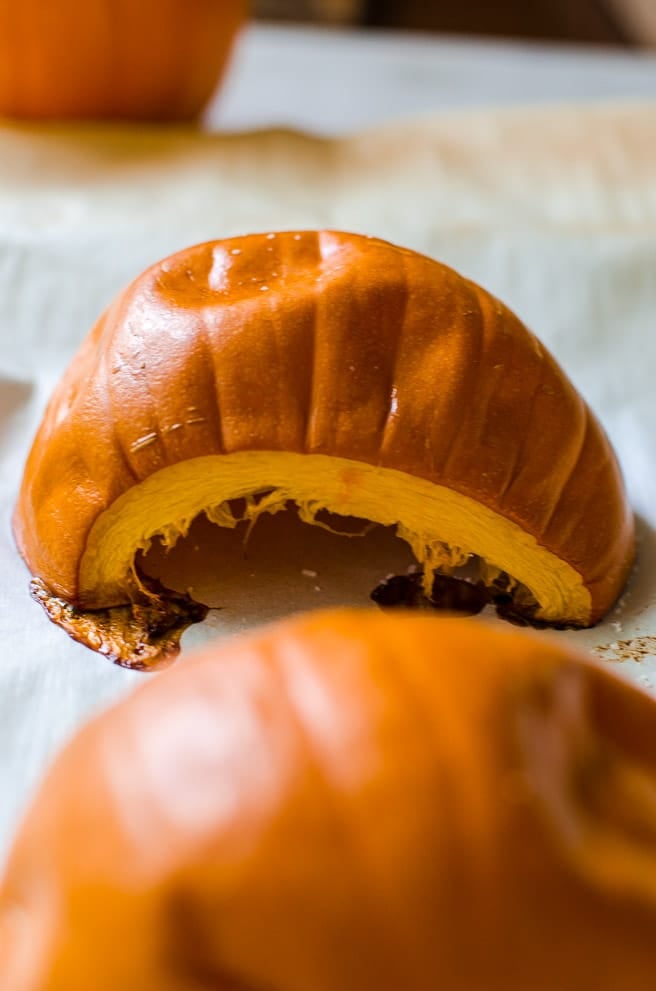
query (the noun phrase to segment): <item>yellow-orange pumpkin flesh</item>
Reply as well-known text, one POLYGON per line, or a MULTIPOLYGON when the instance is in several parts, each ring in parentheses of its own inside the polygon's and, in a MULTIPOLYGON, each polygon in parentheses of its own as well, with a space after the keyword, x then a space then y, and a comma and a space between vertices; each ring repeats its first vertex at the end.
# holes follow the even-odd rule
POLYGON ((139 579, 133 565, 138 552, 147 550, 156 535, 171 547, 202 511, 217 525, 233 528, 241 520, 255 522, 260 514, 284 511, 289 501, 297 504, 300 518, 309 524, 326 525, 315 519, 320 509, 345 517, 356 517, 385 526, 393 526, 412 549, 418 563, 424 566, 428 585, 436 568, 448 573, 475 555, 485 560, 491 574, 505 572, 531 592, 540 609, 535 617, 556 623, 566 616, 571 623, 585 625, 590 615, 590 595, 577 571, 543 548, 521 528, 468 497, 401 472, 334 457, 275 452, 244 452, 194 459, 162 469, 121 496, 93 525, 80 566, 81 601, 89 608, 121 604, 139 579), (229 503, 244 498, 245 505, 235 517, 229 503))

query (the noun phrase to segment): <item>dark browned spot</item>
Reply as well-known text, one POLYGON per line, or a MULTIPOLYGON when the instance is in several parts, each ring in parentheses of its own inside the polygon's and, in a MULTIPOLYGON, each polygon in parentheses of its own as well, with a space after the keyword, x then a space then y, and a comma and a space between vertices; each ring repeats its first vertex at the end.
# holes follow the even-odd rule
POLYGON ((62 627, 72 639, 102 654, 120 666, 140 670, 150 670, 169 664, 179 653, 181 635, 187 627, 204 619, 209 609, 181 593, 157 589, 154 583, 140 601, 120 606, 96 610, 82 610, 51 593, 47 586, 39 579, 33 579, 30 585, 31 596, 41 605, 52 622, 62 627))
POLYGON ((545 621, 535 617, 539 606, 521 585, 511 591, 511 585, 506 575, 500 575, 489 585, 471 575, 465 578, 452 575, 435 574, 430 596, 426 596, 423 587, 423 575, 419 572, 410 572, 402 575, 391 575, 379 583, 370 594, 370 599, 382 608, 434 609, 464 615, 477 615, 488 605, 493 605, 498 616, 514 625, 539 629, 569 629, 571 625, 545 621))
POLYGON ((430 597, 426 596, 423 590, 423 576, 420 572, 390 576, 378 585, 371 594, 371 599, 380 606, 386 608, 402 607, 409 608, 430 608, 470 615, 476 615, 484 609, 489 600, 488 592, 484 585, 466 580, 438 574, 434 579, 430 597))

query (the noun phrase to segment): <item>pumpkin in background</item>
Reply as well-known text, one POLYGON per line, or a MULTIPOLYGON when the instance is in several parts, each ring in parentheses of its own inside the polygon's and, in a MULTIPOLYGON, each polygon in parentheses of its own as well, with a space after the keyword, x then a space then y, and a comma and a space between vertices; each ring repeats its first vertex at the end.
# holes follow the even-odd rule
POLYGON ((226 65, 236 31, 245 18, 247 0, 55 0, 0 0, 0 115, 23 119, 86 119, 191 120, 199 114, 211 96, 226 65))
POLYGON ((302 616, 204 652, 157 677, 85 728, 56 762, 21 831, 0 895, 0 987, 10 991, 462 991, 652 991, 656 969, 656 703, 559 643, 475 621, 346 611, 302 616))

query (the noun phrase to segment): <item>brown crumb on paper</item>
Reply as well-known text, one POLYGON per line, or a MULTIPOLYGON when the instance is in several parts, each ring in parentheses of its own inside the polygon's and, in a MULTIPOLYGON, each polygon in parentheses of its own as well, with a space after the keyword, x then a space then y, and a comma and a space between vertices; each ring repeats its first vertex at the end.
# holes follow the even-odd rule
POLYGON ((649 635, 626 640, 620 640, 595 648, 595 652, 601 657, 608 660, 640 662, 651 657, 656 658, 656 636, 649 635))

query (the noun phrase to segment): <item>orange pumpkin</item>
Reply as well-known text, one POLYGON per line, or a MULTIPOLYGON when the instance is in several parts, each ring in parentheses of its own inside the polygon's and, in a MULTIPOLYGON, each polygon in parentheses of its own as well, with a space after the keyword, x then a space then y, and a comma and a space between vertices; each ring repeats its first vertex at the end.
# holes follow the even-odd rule
POLYGON ((0 894, 0 985, 4 991, 162 991, 265 989, 290 991, 652 991, 656 966, 656 743, 656 703, 570 651, 536 636, 490 628, 479 621, 343 612, 301 617, 204 652, 157 677, 81 731, 53 767, 19 835, 0 894))
POLYGON ((92 119, 105 118, 161 121, 188 120, 198 116, 213 92, 224 69, 236 31, 245 17, 246 0, 56 0, 0 0, 0 115, 26 119, 92 119))
POLYGON ((121 663, 144 667, 173 650, 182 625, 202 614, 197 605, 148 586, 134 559, 158 535, 170 546, 202 512, 220 526, 236 527, 235 500, 241 500, 241 520, 277 512, 294 500, 304 521, 314 523, 320 510, 396 528, 423 567, 427 589, 435 573, 478 561, 481 580, 512 597, 517 609, 538 620, 582 626, 594 623, 610 608, 624 583, 633 558, 633 520, 614 453, 598 422, 548 352, 505 306, 475 285, 431 259, 373 238, 326 231, 247 236, 189 248, 152 267, 123 292, 91 332, 54 394, 29 455, 14 521, 17 543, 36 581, 34 591, 52 618, 77 638, 121 663))

